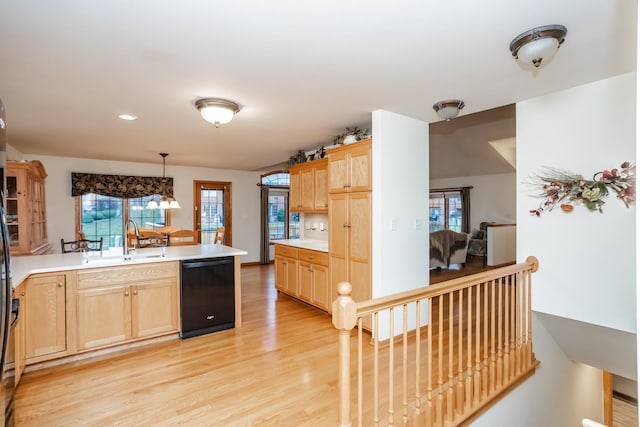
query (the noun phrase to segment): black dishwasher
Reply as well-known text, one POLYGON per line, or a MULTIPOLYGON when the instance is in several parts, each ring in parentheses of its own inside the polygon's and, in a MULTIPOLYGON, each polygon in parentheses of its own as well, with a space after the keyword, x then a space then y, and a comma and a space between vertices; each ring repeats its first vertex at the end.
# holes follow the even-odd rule
POLYGON ((181 261, 181 301, 180 305, 181 321, 180 338, 186 338, 201 335, 234 327, 235 321, 234 268, 234 257, 222 257, 181 261))

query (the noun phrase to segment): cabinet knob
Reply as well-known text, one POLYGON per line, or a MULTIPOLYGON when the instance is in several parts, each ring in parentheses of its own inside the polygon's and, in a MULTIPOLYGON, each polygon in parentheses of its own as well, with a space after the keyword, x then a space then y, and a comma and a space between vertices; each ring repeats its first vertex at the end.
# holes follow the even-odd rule
POLYGON ((349 224, 345 224, 347 223, 343 224, 343 227, 346 228, 351 228, 351 225, 349 224))
POLYGON ((129 296, 129 292, 127 289, 124 293, 125 296, 129 296))
POLYGON ((25 296, 25 292, 24 291, 19 294, 24 297, 25 296))
POLYGON ((137 295, 138 293, 138 292, 136 288, 133 292, 133 295, 137 295))
POLYGON ((59 287, 63 287, 65 285, 61 282, 58 282, 57 286, 59 287))

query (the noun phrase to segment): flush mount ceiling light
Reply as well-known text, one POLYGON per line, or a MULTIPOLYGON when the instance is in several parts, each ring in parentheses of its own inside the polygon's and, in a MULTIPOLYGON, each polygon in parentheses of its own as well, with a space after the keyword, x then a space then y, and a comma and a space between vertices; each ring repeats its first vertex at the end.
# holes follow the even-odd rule
POLYGON ((435 110, 439 117, 447 121, 449 121, 458 115, 460 110, 465 106, 464 102, 460 100, 455 100, 446 100, 438 102, 433 105, 433 109, 435 110))
POLYGON ((118 117, 119 118, 123 120, 132 121, 136 120, 137 118, 137 117, 132 115, 126 114, 119 114, 118 117))
POLYGON ((213 124, 217 127, 222 124, 230 123, 236 113, 240 111, 240 106, 236 103, 228 100, 216 98, 204 98, 196 101, 195 106, 200 112, 201 115, 204 120, 213 124))
POLYGON ((534 28, 523 33, 514 38, 509 46, 510 50, 515 58, 526 64, 533 64, 536 69, 544 62, 548 62, 553 56, 565 39, 567 28, 561 25, 547 25, 534 28))
POLYGON ((163 160, 163 170, 161 192, 162 192, 160 201, 159 205, 155 198, 152 198, 147 205, 147 209, 175 209, 180 208, 179 203, 175 199, 166 196, 166 184, 165 169, 166 157, 170 154, 166 153, 159 153, 163 160))

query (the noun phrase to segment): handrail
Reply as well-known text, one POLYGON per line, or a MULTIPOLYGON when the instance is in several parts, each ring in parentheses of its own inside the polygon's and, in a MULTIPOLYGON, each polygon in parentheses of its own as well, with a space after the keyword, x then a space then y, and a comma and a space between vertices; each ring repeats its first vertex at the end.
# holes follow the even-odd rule
POLYGON ((479 283, 494 280, 509 274, 513 274, 521 271, 524 269, 531 271, 532 273, 537 271, 539 264, 536 257, 531 256, 526 259, 525 263, 515 264, 449 280, 425 287, 398 293, 392 295, 356 303, 356 309, 359 314, 369 314, 386 308, 414 301, 418 299, 433 298, 453 291, 462 289, 467 287, 470 282, 479 283))
POLYGON ((455 279, 418 289, 357 303, 351 297, 352 286, 346 282, 338 284, 338 297, 332 304, 332 323, 339 331, 339 426, 351 426, 351 407, 356 406, 357 425, 379 425, 381 413, 389 426, 399 422, 432 426, 459 425, 495 401, 507 390, 532 375, 538 363, 532 350, 531 309, 531 274, 539 269, 536 257, 528 257, 525 262, 455 279), (352 357, 356 358, 356 400, 351 401, 351 375, 352 357), (371 331, 372 346, 365 344, 363 330, 371 331), (390 337, 388 347, 378 345, 386 335, 390 337), (357 341, 357 353, 351 354, 351 341, 357 341), (350 332, 357 327, 357 337, 350 332))

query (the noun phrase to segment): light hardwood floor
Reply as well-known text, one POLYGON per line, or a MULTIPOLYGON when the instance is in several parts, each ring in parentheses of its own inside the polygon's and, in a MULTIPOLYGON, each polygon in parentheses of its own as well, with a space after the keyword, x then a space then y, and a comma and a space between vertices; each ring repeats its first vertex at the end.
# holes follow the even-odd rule
POLYGON ((243 327, 185 340, 176 340, 118 354, 27 373, 22 380, 16 394, 16 425, 21 426, 185 425, 244 426, 322 426, 335 425, 337 418, 337 331, 332 327, 330 315, 278 294, 273 287, 273 266, 251 266, 243 269, 243 327))

